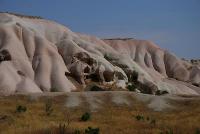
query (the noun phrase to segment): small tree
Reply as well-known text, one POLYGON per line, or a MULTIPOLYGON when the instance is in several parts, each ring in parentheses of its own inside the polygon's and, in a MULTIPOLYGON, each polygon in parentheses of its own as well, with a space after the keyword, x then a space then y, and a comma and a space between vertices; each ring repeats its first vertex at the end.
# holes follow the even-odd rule
POLYGON ((19 113, 26 112, 27 109, 26 106, 19 105, 17 106, 16 107, 16 112, 19 113))
POLYGON ((90 113, 87 112, 83 114, 81 118, 81 121, 86 121, 90 120, 91 116, 90 113))

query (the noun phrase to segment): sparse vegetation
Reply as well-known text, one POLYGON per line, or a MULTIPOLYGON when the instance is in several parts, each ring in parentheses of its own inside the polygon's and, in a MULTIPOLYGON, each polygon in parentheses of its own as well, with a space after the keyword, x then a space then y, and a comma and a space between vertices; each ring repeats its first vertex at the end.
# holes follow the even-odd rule
POLYGON ((20 96, 16 96, 0 97, 0 117, 0 133, 11 134, 15 133, 24 134, 47 134, 51 133, 56 134, 60 134, 59 132, 64 130, 68 134, 84 134, 86 127, 90 126, 94 129, 99 127, 99 133, 106 134, 122 134, 127 133, 135 134, 139 133, 160 134, 165 134, 171 130, 173 131, 173 134, 199 134, 200 110, 200 103, 199 99, 193 100, 188 102, 182 101, 172 102, 177 108, 170 111, 159 112, 155 112, 145 106, 144 103, 134 99, 130 106, 130 107, 125 106, 121 106, 117 107, 113 105, 109 98, 105 96, 106 104, 102 104, 102 109, 96 112, 92 113, 92 119, 86 122, 80 121, 80 117, 84 111, 88 110, 87 102, 83 102, 81 106, 76 108, 70 109, 65 108, 66 96, 62 96, 57 96, 50 98, 53 103, 53 114, 50 116, 44 116, 45 111, 44 109, 44 105, 47 101, 47 97, 43 96, 38 98, 37 101, 30 101, 29 97, 20 96), (27 110, 24 114, 16 114, 14 110, 18 104, 26 106, 27 110), (135 119, 137 115, 141 119, 139 120, 135 119), (69 119, 69 126, 67 122, 69 119))
POLYGON ((127 85, 127 89, 130 91, 135 91, 135 90, 140 88, 138 80, 138 73, 136 71, 135 71, 128 72, 128 73, 127 77, 128 75, 129 84, 127 85))
POLYGON ((37 19, 44 19, 40 16, 32 16, 20 14, 8 12, 0 12, 1 13, 6 13, 17 16, 23 18, 37 19))
POLYGON ((47 116, 50 116, 52 114, 53 110, 53 105, 52 100, 48 99, 45 104, 45 111, 47 116))
POLYGON ((156 120, 155 119, 151 119, 151 118, 147 116, 146 118, 142 115, 136 115, 135 118, 137 121, 144 121, 154 126, 156 125, 156 120), (146 120, 145 121, 145 119, 146 119, 146 120))

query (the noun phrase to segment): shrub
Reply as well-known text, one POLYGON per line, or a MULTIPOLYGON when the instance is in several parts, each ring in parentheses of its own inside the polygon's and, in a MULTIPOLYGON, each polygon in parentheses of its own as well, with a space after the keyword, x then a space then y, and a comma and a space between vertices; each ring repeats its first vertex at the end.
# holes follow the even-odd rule
POLYGON ((51 100, 47 100, 47 102, 45 104, 45 111, 47 116, 50 116, 52 114, 53 110, 53 105, 51 100))
POLYGON ((140 115, 136 115, 138 116, 135 116, 136 120, 141 121, 139 120, 144 120, 144 117, 140 115))
POLYGON ((27 109, 26 106, 19 105, 17 106, 16 107, 16 112, 19 113, 26 112, 27 109))
POLYGON ((86 129, 85 130, 85 134, 99 134, 99 128, 95 128, 89 127, 86 129))
POLYGON ((91 116, 90 113, 87 112, 83 114, 81 118, 81 121, 86 121, 90 120, 91 116))
POLYGON ((135 91, 137 87, 136 85, 132 84, 130 85, 128 85, 127 88, 129 91, 135 91))

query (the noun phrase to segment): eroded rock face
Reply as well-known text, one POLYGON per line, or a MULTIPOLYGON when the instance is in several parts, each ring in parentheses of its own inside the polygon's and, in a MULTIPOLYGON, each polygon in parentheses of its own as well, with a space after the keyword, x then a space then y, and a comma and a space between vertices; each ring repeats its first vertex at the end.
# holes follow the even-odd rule
POLYGON ((11 56, 8 50, 5 49, 1 51, 0 54, 0 63, 3 61, 10 61, 11 60, 11 56))
POLYGON ((172 94, 178 94, 199 95, 199 88, 191 86, 180 86, 175 79, 179 81, 200 84, 200 69, 189 63, 184 62, 172 54, 163 50, 151 42, 143 40, 129 39, 112 39, 102 40, 96 37, 86 35, 72 32, 67 28, 54 22, 38 18, 34 19, 23 17, 22 19, 21 17, 5 13, 0 13, 0 86, 0 94, 12 94, 18 92, 24 93, 43 92, 49 92, 55 89, 58 91, 67 92, 76 90, 76 86, 68 78, 69 76, 74 78, 80 84, 86 86, 86 78, 103 84, 115 84, 117 86, 125 89, 128 83, 136 80, 142 88, 141 91, 145 93, 156 94, 154 93, 165 91, 172 94), (165 80, 172 77, 175 80, 165 80), (137 78, 133 75, 137 72, 137 78))

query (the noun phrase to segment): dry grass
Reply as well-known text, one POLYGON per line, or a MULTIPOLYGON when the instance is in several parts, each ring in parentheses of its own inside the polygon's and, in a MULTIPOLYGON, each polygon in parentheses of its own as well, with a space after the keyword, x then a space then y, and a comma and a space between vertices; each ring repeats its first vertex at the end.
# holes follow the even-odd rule
POLYGON ((6 114, 6 118, 0 118, 0 133, 11 134, 34 134, 41 134, 49 130, 53 133, 57 133, 60 131, 57 131, 59 124, 68 124, 67 129, 71 132, 77 129, 83 132, 88 126, 100 128, 100 133, 105 134, 159 134, 161 133, 166 134, 166 131, 172 130, 174 134, 197 134, 196 132, 200 127, 200 103, 199 99, 194 100, 180 101, 181 102, 176 101, 170 102, 175 105, 176 105, 177 109, 172 111, 159 112, 155 112, 147 108, 143 103, 132 98, 133 102, 130 106, 119 106, 115 105, 109 100, 110 96, 104 96, 103 100, 107 103, 103 107, 103 108, 96 112, 91 113, 91 120, 84 122, 80 121, 81 115, 89 110, 88 105, 85 101, 80 107, 72 109, 68 109, 64 106, 63 106, 66 100, 66 96, 63 95, 51 98, 53 102, 53 111, 51 115, 47 116, 45 112, 45 104, 49 97, 42 97, 39 99, 30 99, 29 97, 21 96, 16 96, 4 97, 0 98, 0 117, 6 114), (16 113, 16 105, 22 105, 27 107, 27 111, 23 113, 16 113), (144 120, 137 120, 135 117, 138 115, 143 116, 144 120))

